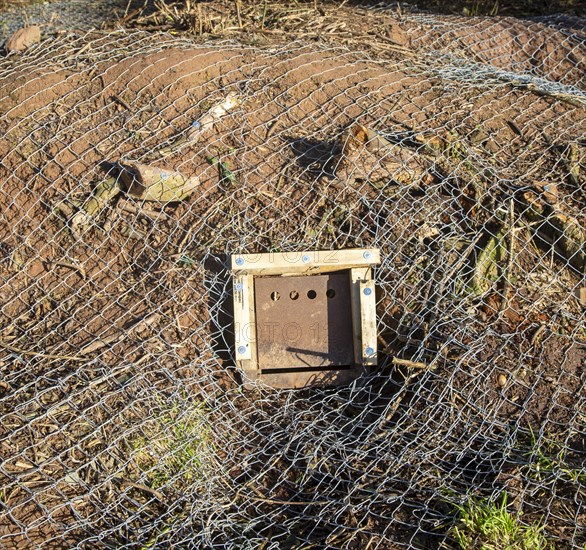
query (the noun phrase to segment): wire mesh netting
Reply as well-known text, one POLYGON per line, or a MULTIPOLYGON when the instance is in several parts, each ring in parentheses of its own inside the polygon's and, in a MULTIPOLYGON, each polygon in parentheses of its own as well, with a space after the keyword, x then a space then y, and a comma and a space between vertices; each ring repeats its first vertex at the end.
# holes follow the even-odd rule
POLYGON ((45 33, 61 33, 69 29, 88 30, 101 27, 117 18, 127 16, 129 12, 136 7, 136 1, 119 0, 47 0, 49 1, 26 3, 18 2, 4 2, 0 7, 0 39, 2 43, 20 28, 29 25, 37 25, 42 27, 45 33))
POLYGON ((0 204, 0 413, 0 543, 6 547, 381 548, 493 548, 488 534, 467 522, 477 509, 497 509, 514 520, 517 548, 583 548, 586 543, 586 338, 585 307, 586 42, 577 22, 442 18, 403 16, 392 46, 379 55, 326 44, 245 45, 234 42, 197 43, 186 37, 123 31, 62 34, 0 61, 0 204), (237 253, 343 249, 379 247, 383 263, 376 268, 379 363, 373 372, 344 387, 277 390, 261 385, 244 389, 234 362, 229 255, 237 253))

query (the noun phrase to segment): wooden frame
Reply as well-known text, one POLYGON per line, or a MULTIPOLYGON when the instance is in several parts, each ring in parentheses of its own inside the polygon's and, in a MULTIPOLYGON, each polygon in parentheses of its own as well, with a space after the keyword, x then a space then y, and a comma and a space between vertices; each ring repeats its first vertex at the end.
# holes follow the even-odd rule
POLYGON ((291 376, 261 373, 258 366, 256 344, 256 325, 254 283, 255 277, 264 276, 276 276, 293 277, 344 271, 348 271, 350 288, 352 325, 354 350, 354 364, 338 378, 338 383, 349 381, 377 364, 376 301, 372 267, 381 263, 379 249, 351 249, 328 251, 306 251, 291 253, 274 253, 234 255, 231 259, 233 282, 235 348, 236 365, 242 370, 244 385, 249 385, 261 378, 274 387, 301 387, 299 380, 305 380, 306 385, 326 378, 321 373, 308 370, 307 377, 291 376))

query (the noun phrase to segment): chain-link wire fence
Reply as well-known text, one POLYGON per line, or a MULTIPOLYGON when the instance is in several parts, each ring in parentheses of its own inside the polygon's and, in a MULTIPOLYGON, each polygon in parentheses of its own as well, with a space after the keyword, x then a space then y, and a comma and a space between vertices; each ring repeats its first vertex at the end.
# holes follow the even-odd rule
POLYGON ((0 543, 5 547, 162 548, 443 548, 505 547, 509 535, 511 548, 583 548, 586 544, 586 362, 585 199, 586 143, 585 40, 575 22, 440 18, 404 15, 378 54, 323 44, 245 45, 230 41, 199 44, 186 37, 123 31, 62 34, 0 61, 0 248, 0 459, 0 543), (347 387, 277 390, 261 385, 244 389, 234 362, 229 256, 235 253, 342 249, 379 247, 383 263, 376 268, 379 365, 347 387), (133 193, 123 174, 142 174, 146 165, 172 174, 172 196, 147 196, 148 184, 133 193), (495 535, 485 523, 511 522, 495 535))

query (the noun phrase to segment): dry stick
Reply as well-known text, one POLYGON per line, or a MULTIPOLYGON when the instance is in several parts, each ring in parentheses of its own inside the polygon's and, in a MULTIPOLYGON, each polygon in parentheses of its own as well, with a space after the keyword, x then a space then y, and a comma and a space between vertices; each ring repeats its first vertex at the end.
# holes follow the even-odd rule
POLYGON ((89 380, 88 387, 98 386, 109 380, 122 374, 138 366, 151 356, 150 354, 146 354, 136 361, 132 363, 123 366, 105 375, 93 380, 89 380))
POLYGON ((79 272, 84 280, 85 280, 87 276, 84 268, 83 267, 70 262, 62 261, 51 261, 47 263, 49 263, 53 265, 59 266, 71 269, 79 272))
POLYGON ((122 334, 118 334, 105 338, 101 339, 85 347, 80 350, 80 355, 86 355, 93 352, 98 350, 105 346, 118 341, 124 336, 122 334))
POLYGON ((539 339, 542 335, 546 328, 546 325, 541 324, 534 334, 530 341, 531 346, 535 347, 539 339))
POLYGON ((513 268, 515 242, 514 221, 514 201, 512 197, 510 200, 509 217, 509 225, 508 248, 509 246, 507 265, 505 269, 504 278, 503 298, 501 302, 500 311, 504 311, 509 305, 511 288, 511 281, 510 281, 513 268))
POLYGON ((143 215, 150 218, 155 219, 162 219, 166 220, 170 218, 170 216, 164 212, 150 209, 142 207, 138 207, 132 204, 126 199, 119 200, 119 206, 123 211, 136 214, 143 215))
POLYGON ((389 38, 384 36, 379 33, 372 33, 371 35, 367 35, 360 37, 365 40, 370 40, 373 36, 378 39, 385 43, 385 46, 389 49, 391 49, 404 54, 408 56, 415 56, 416 52, 396 42, 389 38))
POLYGON ((143 326, 147 326, 156 321, 159 317, 159 313, 154 313, 136 321, 128 327, 123 330, 125 332, 101 339, 86 346, 80 350, 79 355, 85 355, 97 351, 110 344, 115 343, 123 339, 126 334, 143 326))
POLYGON ((123 99, 119 96, 117 95, 113 95, 111 99, 116 103, 120 105, 130 112, 132 112, 132 110, 129 104, 123 99))
POLYGON ((519 86, 528 90, 538 95, 549 97, 565 102, 574 106, 583 108, 586 104, 586 100, 581 96, 570 94, 563 93, 559 92, 552 92, 544 90, 538 89, 534 84, 528 83, 529 84, 519 86))
POLYGON ((239 28, 242 29, 243 27, 241 15, 240 2, 240 0, 235 0, 236 9, 238 22, 239 28))
POLYGON ((76 356, 62 355, 58 355, 48 354, 26 350, 11 345, 7 343, 0 339, 0 346, 4 347, 4 348, 14 352, 32 356, 45 358, 50 359, 62 360, 85 361, 87 360, 82 357, 76 356))
POLYGON ((131 481, 124 479, 116 478, 120 480, 120 484, 124 486, 128 486, 151 494, 157 498, 160 502, 165 502, 165 497, 162 493, 143 484, 131 481))
MULTIPOLYGON (((437 293, 433 296, 434 300, 433 304, 429 303, 428 306, 431 312, 427 322, 428 326, 433 323, 437 315, 437 311, 443 295, 445 287, 447 281, 451 280, 452 278, 467 260, 476 245, 482 236, 482 232, 479 232, 473 239, 462 255, 452 266, 447 274, 441 278, 437 293)), ((427 333, 423 341, 424 345, 426 344, 428 337, 427 333)), ((431 302, 430 298, 427 302, 431 302)))
POLYGON ((280 120, 276 118, 269 126, 266 133, 265 137, 265 141, 267 140, 273 135, 277 128, 280 124, 280 120))
POLYGON ((433 370, 435 367, 422 362, 415 362, 410 360, 402 359, 393 356, 392 363, 395 365, 400 366, 404 366, 410 368, 424 369, 429 370, 433 370))
POLYGON ((299 506, 318 505, 324 505, 331 504, 331 501, 291 501, 277 500, 265 498, 247 496, 246 499, 251 500, 257 502, 262 502, 270 504, 285 505, 299 506))
POLYGON ((218 204, 214 203, 207 209, 200 219, 204 221, 200 224, 195 229, 193 225, 190 226, 185 235, 179 244, 177 248, 179 254, 182 254, 184 248, 190 239, 194 231, 199 231, 205 224, 208 216, 214 209, 218 208, 218 204))
MULTIPOLYGON (((409 387, 410 382, 415 378, 425 371, 423 370, 410 373, 405 379, 403 385, 394 397, 394 401, 386 414, 380 423, 383 426, 391 420, 401 405, 409 387)), ((385 431, 383 427, 381 427, 377 432, 373 434, 373 439, 370 441, 376 441, 376 439, 385 435, 385 431)), ((362 450, 366 449, 368 445, 363 445, 362 450)))

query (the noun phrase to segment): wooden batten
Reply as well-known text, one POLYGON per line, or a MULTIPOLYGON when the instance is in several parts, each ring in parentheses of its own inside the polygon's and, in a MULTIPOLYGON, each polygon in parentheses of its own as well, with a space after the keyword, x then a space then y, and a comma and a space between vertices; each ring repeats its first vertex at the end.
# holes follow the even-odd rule
MULTIPOLYGON (((318 385, 336 385, 349 383, 377 364, 376 301, 372 267, 381 263, 379 249, 350 249, 333 251, 307 251, 292 253, 243 254, 232 256, 231 261, 233 276, 235 355, 236 365, 241 371, 244 385, 249 386, 259 379, 274 388, 291 388, 318 385), (342 364, 332 354, 343 349, 330 342, 328 367, 315 361, 292 368, 290 363, 291 351, 286 351, 289 355, 289 364, 285 367, 276 360, 274 368, 267 368, 267 342, 274 346, 273 340, 269 340, 257 329, 255 304, 260 298, 255 296, 255 278, 268 276, 289 277, 299 277, 343 272, 347 272, 350 297, 348 315, 352 330, 352 347, 349 356, 354 358, 353 364, 337 367, 342 364), (258 343, 261 347, 257 349, 257 337, 265 339, 258 343)), ((308 301, 308 321, 311 317, 311 303, 314 303, 315 315, 323 315, 325 304, 317 298, 314 302, 308 301)), ((314 353, 309 341, 302 349, 304 353, 314 353)), ((270 302, 261 302, 264 312, 271 310, 270 302)), ((299 317, 299 310, 291 309, 297 312, 298 323, 305 325, 305 316, 299 317)), ((276 346, 277 356, 280 349, 291 350, 286 341, 284 348, 276 346)), ((340 307, 340 302, 336 301, 326 307, 340 307)), ((339 312, 334 310, 329 318, 336 319, 339 312)), ((330 336, 341 334, 339 330, 332 329, 330 336)), ((272 314, 277 317, 284 315, 282 305, 279 314, 272 314)), ((326 325, 335 327, 328 320, 326 325)), ((263 290, 263 297, 267 291, 263 290)))
POLYGON ((234 273, 243 272, 251 273, 255 275, 288 275, 333 272, 362 266, 367 267, 380 264, 380 253, 378 249, 350 249, 346 250, 293 252, 289 253, 244 254, 231 256, 231 268, 234 273))

